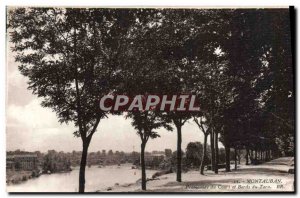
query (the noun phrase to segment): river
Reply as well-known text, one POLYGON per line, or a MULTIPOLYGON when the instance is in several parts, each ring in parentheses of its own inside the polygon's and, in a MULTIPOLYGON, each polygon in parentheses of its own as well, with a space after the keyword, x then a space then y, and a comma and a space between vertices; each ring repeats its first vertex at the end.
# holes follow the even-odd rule
MULTIPOLYGON (((116 165, 99 168, 96 166, 91 166, 90 168, 86 167, 86 177, 85 192, 94 192, 98 190, 104 190, 108 187, 114 186, 118 182, 120 185, 130 183, 134 183, 141 178, 141 170, 135 169, 131 169, 131 164, 123 164, 119 167, 116 165)), ((71 172, 65 173, 46 174, 39 177, 31 179, 25 182, 18 184, 12 184, 7 186, 7 192, 77 192, 78 190, 79 167, 75 167, 71 172)), ((154 170, 147 170, 147 177, 150 178, 156 171, 154 170)))

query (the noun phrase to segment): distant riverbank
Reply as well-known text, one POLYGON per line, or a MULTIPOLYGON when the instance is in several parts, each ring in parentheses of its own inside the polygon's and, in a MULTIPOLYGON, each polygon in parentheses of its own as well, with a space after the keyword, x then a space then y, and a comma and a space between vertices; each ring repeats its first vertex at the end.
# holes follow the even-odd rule
POLYGON ((38 171, 20 171, 6 170, 6 183, 9 184, 18 184, 24 182, 28 180, 39 176, 40 174, 39 175, 38 171))
POLYGON ((23 170, 19 171, 13 170, 6 170, 6 184, 10 185, 15 184, 19 184, 23 182, 25 182, 30 179, 32 179, 40 176, 44 174, 49 174, 66 173, 72 171, 72 169, 68 169, 70 170, 65 170, 57 172, 52 173, 50 172, 41 172, 38 170, 27 171, 23 170))

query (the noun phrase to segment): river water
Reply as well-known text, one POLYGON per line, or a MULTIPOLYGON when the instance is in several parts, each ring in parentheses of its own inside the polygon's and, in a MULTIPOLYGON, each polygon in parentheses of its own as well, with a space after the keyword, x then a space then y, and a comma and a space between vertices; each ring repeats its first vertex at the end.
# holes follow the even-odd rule
MULTIPOLYGON (((131 169, 131 164, 122 164, 119 168, 117 165, 113 166, 108 166, 100 168, 96 166, 91 166, 90 168, 86 167, 86 177, 85 192, 94 192, 98 190, 104 190, 108 187, 114 186, 116 183, 123 184, 134 183, 141 178, 141 170, 135 169, 131 169)), ((77 192, 78 190, 79 167, 74 167, 72 172, 64 173, 58 173, 46 175, 41 175, 40 177, 31 179, 25 182, 18 184, 12 184, 7 186, 7 192, 77 192)), ((147 170, 147 177, 150 178, 157 171, 153 170, 147 170)))

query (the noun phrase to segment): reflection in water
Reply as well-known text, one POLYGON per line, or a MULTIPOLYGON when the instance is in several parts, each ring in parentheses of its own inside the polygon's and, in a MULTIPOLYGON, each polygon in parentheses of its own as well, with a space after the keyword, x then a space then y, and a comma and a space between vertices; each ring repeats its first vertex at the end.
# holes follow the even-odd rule
MULTIPOLYGON (((32 179, 20 184, 8 185, 6 190, 9 192, 77 192, 78 190, 79 171, 79 167, 75 167, 77 168, 73 168, 73 171, 66 173, 60 173, 48 175, 41 175, 40 177, 32 179)), ((114 186, 117 183, 121 184, 132 183, 136 182, 140 177, 141 171, 136 169, 131 169, 131 165, 127 164, 126 165, 116 166, 108 166, 100 168, 96 166, 88 167, 86 169, 86 179, 85 192, 94 192, 98 190, 102 190, 108 187, 114 186)), ((154 172, 157 172, 153 170, 147 170, 147 177, 151 177, 154 172)))

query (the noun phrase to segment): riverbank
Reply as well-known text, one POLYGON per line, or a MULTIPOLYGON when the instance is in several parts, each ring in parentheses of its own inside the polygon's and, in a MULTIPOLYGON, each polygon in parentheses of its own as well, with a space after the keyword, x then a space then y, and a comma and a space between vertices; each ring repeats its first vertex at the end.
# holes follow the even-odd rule
POLYGON ((22 182, 24 182, 32 178, 40 176, 38 175, 40 174, 36 172, 38 171, 20 171, 6 170, 6 184, 18 184, 22 182))
MULTIPOLYGON (((190 171, 182 174, 182 182, 176 182, 176 173, 172 173, 161 176, 153 180, 147 182, 147 192, 273 192, 277 191, 294 192, 294 174, 288 173, 291 166, 287 163, 282 163, 282 160, 277 159, 270 162, 259 165, 239 165, 237 171, 225 172, 222 168, 217 175, 211 171, 206 171, 204 175, 200 175, 198 171, 190 171)), ((105 189, 99 190, 96 192, 141 192, 141 185, 139 179, 137 182, 120 185, 118 184, 105 189)), ((147 174, 147 178, 151 178, 152 175, 147 174)), ((289 161, 289 159, 285 159, 284 161, 289 161)))
POLYGON ((56 172, 52 172, 54 173, 43 171, 45 172, 40 172, 39 170, 27 171, 22 170, 20 171, 10 170, 6 170, 6 184, 8 185, 15 184, 19 184, 23 182, 25 182, 31 179, 36 178, 42 175, 47 174, 45 175, 50 174, 67 173, 71 171, 72 171, 71 167, 69 170, 64 170, 56 172))

